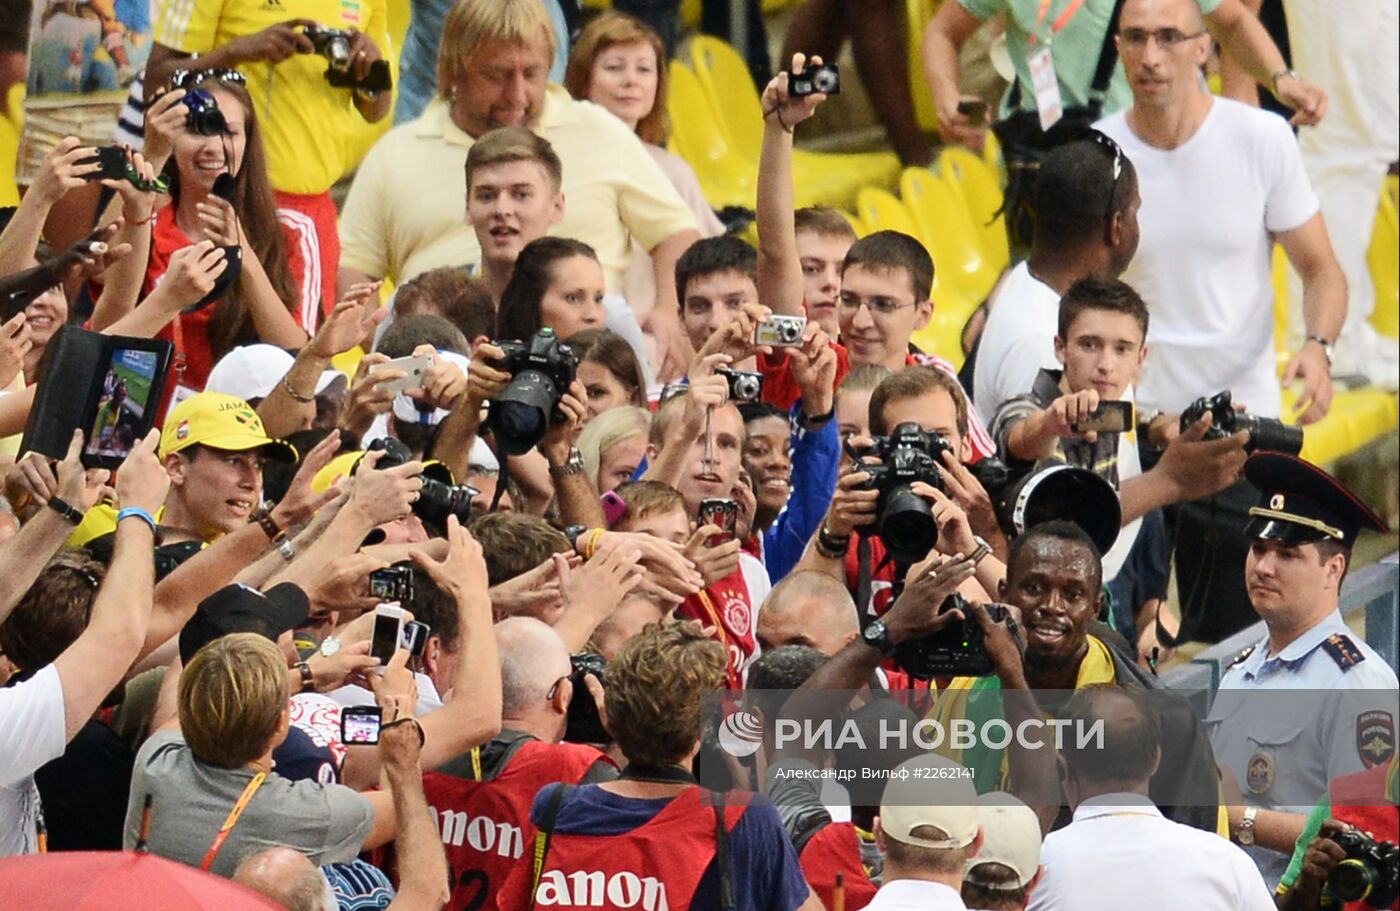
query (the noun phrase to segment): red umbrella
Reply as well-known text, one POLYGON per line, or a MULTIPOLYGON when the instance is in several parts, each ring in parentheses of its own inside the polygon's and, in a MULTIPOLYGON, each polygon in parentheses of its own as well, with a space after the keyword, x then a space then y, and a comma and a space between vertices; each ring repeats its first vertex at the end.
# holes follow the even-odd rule
POLYGON ((281 906, 253 891, 224 878, 150 854, 130 852, 53 852, 0 859, 0 894, 6 907, 40 911, 214 911, 280 911, 281 906))

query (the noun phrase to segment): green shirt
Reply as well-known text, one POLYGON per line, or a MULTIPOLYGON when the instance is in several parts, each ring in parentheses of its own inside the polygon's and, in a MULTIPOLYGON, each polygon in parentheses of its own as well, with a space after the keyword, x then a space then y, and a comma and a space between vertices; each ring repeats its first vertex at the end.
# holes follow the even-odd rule
MULTIPOLYGON (((1060 31, 1053 35, 1051 48, 1063 106, 1067 108, 1088 105, 1091 86, 1113 10, 1115 0, 1084 0, 1060 31)), ((1031 48, 1028 37, 1037 30, 1040 37, 1035 47, 1039 48, 1050 33, 1050 27, 1075 0, 1050 0, 1049 9, 1038 29, 1036 25, 1042 0, 957 0, 972 15, 982 21, 1006 13, 1006 43, 1020 86, 1020 109, 1036 111, 1035 95, 1028 64, 1031 48)), ((1115 68, 1103 105, 1102 114, 1106 116, 1132 104, 1132 96, 1120 61, 1115 68)), ((1203 15, 1211 15, 1223 0, 1196 0, 1203 15)), ((1010 114, 1009 94, 1002 104, 1001 117, 1010 114)))

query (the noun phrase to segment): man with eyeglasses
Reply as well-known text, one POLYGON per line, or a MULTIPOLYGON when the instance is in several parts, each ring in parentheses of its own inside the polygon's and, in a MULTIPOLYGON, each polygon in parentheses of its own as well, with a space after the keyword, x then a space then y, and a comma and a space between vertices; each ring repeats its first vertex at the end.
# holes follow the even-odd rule
POLYGON ((574 692, 569 650, 554 629, 532 617, 511 617, 496 624, 495 633, 502 671, 502 732, 491 741, 424 775, 424 789, 432 814, 437 821, 450 868, 453 893, 448 908, 475 908, 491 903, 512 865, 534 841, 529 809, 539 789, 554 781, 572 785, 616 780, 617 770, 601 751, 583 744, 563 743, 571 699, 593 699, 595 694, 574 692))
MULTIPOLYGON (((1306 342, 1286 363, 1283 386, 1301 386, 1289 416, 1307 425, 1326 416, 1333 396, 1328 362, 1346 313, 1346 282, 1331 248, 1319 207, 1288 124, 1276 116, 1206 93, 1199 73, 1211 50, 1199 7, 1191 0, 1126 0, 1117 39, 1134 98, 1132 107, 1100 122, 1098 128, 1116 141, 1136 167, 1142 201, 1138 215, 1141 237, 1138 251, 1122 275, 1152 306, 1151 352, 1137 388, 1139 412, 1179 412, 1197 398, 1227 389, 1252 414, 1278 419, 1284 411, 1275 358, 1271 254, 1276 240, 1303 278, 1306 342)), ((1241 481, 1213 497, 1184 506, 1177 521, 1178 569, 1183 592, 1194 592, 1183 612, 1204 616, 1197 636, 1214 642, 1254 621, 1243 583, 1245 513, 1257 495, 1241 481), (1182 567, 1200 567, 1207 585, 1181 578, 1182 567)))

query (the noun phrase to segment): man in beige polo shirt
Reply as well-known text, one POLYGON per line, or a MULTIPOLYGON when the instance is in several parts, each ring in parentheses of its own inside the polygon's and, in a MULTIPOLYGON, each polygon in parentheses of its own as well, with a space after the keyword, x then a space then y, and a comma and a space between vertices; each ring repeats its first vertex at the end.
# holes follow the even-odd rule
POLYGON ((634 237, 651 255, 658 296, 645 328, 657 339, 663 379, 681 375, 688 355, 684 335, 680 332, 674 284, 674 262, 699 237, 693 214, 633 132, 601 107, 573 100, 562 87, 546 83, 555 41, 547 13, 539 0, 474 0, 457 4, 446 18, 439 65, 440 95, 416 121, 395 128, 371 150, 359 170, 343 210, 340 282, 348 283, 386 277, 399 284, 435 267, 476 263, 481 256, 476 237, 464 217, 466 153, 477 137, 499 126, 524 125, 550 141, 563 161, 563 191, 569 202, 565 216, 552 233, 584 240, 595 248, 611 291, 620 292, 634 237))

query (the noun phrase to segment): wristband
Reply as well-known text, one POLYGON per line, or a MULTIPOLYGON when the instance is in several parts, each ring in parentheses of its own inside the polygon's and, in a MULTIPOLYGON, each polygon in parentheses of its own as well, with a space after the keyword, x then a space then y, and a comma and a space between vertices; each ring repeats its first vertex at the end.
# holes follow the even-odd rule
POLYGON ((151 513, 140 507, 126 507, 119 510, 117 516, 116 520, 118 524, 125 519, 134 517, 142 520, 148 525, 153 535, 157 535, 157 524, 151 513))
POLYGON ((604 533, 606 529, 598 528, 591 532, 585 542, 584 549, 582 555, 585 560, 590 560, 593 556, 599 539, 604 533))
POLYGON ((252 518, 268 537, 270 542, 275 543, 281 541, 284 536, 284 532, 270 515, 270 510, 263 507, 253 513, 252 518))
POLYGON ((810 431, 819 429, 823 427, 833 419, 834 415, 834 407, 824 414, 812 417, 807 416, 805 412, 799 412, 798 419, 799 426, 804 430, 810 431))
POLYGON ((130 226, 143 226, 151 223, 155 217, 156 209, 153 205, 151 210, 145 218, 140 220, 128 220, 127 223, 130 226))
POLYGON ((296 667, 300 674, 301 678, 301 692, 308 692, 314 690, 314 675, 307 661, 303 660, 296 663, 296 667))
POLYGON ((55 511, 63 518, 74 525, 80 524, 84 514, 57 496, 49 498, 47 506, 55 511))
POLYGON ((843 558, 851 540, 851 536, 836 536, 831 534, 824 523, 819 529, 815 543, 817 551, 820 555, 829 559, 839 559, 843 558))

